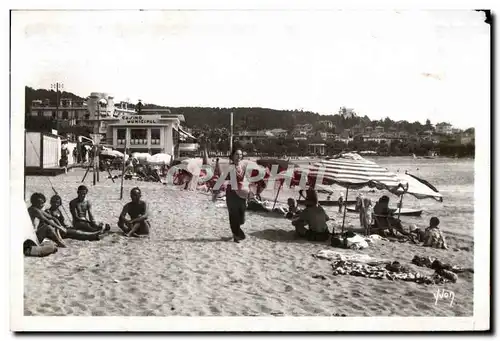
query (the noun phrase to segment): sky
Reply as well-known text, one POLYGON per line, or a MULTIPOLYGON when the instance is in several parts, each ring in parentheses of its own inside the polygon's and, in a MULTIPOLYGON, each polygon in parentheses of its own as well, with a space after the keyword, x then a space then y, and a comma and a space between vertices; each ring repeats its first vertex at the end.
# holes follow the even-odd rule
POLYGON ((324 114, 335 114, 342 105, 351 108, 373 120, 388 117, 395 120, 446 122, 463 129, 474 126, 479 115, 490 115, 490 30, 481 12, 454 10, 430 11, 330 11, 19 11, 12 14, 12 48, 20 53, 24 84, 36 88, 50 88, 50 84, 58 81, 64 83, 64 90, 86 97, 92 92, 107 92, 115 97, 115 101, 128 100, 171 106, 249 107, 255 106, 279 109, 302 109, 324 114))

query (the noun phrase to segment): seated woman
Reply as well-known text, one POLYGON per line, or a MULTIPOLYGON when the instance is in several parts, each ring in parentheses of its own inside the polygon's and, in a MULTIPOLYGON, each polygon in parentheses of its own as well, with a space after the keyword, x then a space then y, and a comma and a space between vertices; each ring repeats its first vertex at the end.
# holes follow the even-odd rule
POLYGON ((436 217, 432 217, 430 220, 430 226, 425 230, 423 238, 424 243, 423 246, 427 246, 444 249, 448 249, 448 247, 444 237, 441 232, 439 228, 440 220, 436 217))
POLYGON ((388 196, 384 195, 378 201, 375 205, 373 211, 374 209, 374 214, 384 216, 391 216, 394 214, 394 210, 393 210, 389 208, 389 202, 390 200, 388 196))
POLYGON ((66 228, 66 232, 61 232, 62 238, 69 238, 79 240, 99 240, 99 236, 102 231, 90 232, 75 229, 71 226, 66 223, 63 215, 60 209, 62 202, 62 198, 58 195, 53 195, 50 200, 50 206, 45 212, 58 221, 60 225, 66 228))
POLYGON ((375 216, 374 222, 374 228, 379 228, 378 234, 385 237, 389 236, 396 237, 400 237, 397 233, 410 238, 410 240, 414 241, 414 237, 411 233, 404 230, 402 225, 401 220, 394 216, 395 210, 389 208, 389 197, 384 195, 378 201, 373 208, 373 212, 375 216), (388 226, 379 226, 379 223, 387 221, 388 226), (387 220, 381 220, 382 217, 387 220), (386 233, 386 230, 389 230, 389 233, 386 233))
POLYGON ((312 189, 308 189, 306 196, 306 208, 299 214, 298 218, 292 220, 292 225, 295 225, 296 232, 299 237, 314 241, 326 241, 329 237, 327 222, 329 218, 325 211, 318 203, 318 199, 317 192, 312 189))

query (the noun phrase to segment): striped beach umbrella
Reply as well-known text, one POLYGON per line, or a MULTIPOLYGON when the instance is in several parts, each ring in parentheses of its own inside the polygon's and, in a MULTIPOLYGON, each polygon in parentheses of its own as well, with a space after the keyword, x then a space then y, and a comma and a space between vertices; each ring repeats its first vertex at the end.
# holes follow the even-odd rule
MULTIPOLYGON (((359 189, 367 186, 372 188, 383 189, 394 191, 398 188, 405 188, 405 184, 399 179, 397 175, 371 161, 364 158, 355 153, 342 153, 331 158, 327 158, 314 163, 308 167, 308 182, 311 187, 325 187, 321 185, 331 185, 336 184, 346 188, 346 192, 345 201, 347 202, 349 189, 359 189)), ((344 207, 344 211, 342 229, 342 233, 344 228, 346 212, 346 207, 344 207)))
POLYGON ((321 160, 309 166, 308 175, 311 184, 318 185, 330 185, 337 184, 343 187, 354 189, 362 188, 367 186, 382 189, 394 189, 404 184, 395 173, 393 173, 371 161, 364 158, 355 153, 343 153, 331 158, 321 160))

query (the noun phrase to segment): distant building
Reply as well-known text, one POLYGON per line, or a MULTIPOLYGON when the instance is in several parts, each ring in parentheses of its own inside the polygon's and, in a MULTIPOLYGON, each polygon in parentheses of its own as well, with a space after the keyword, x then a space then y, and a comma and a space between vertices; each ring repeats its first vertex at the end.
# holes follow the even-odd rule
POLYGON ((250 143, 254 143, 258 141, 261 141, 276 137, 269 131, 242 131, 234 135, 234 141, 238 141, 242 144, 244 145, 250 143))
POLYGON ((380 136, 380 137, 368 135, 363 135, 363 141, 368 142, 368 141, 375 142, 379 143, 384 142, 388 144, 390 146, 392 142, 396 141, 396 140, 401 142, 403 140, 399 138, 384 137, 380 136))
POLYGON ((345 119, 347 119, 357 117, 357 115, 354 110, 355 109, 351 108, 341 107, 338 112, 339 115, 345 119))
POLYGON ((278 137, 286 137, 288 135, 288 131, 284 129, 278 128, 277 129, 273 129, 269 131, 273 136, 278 137))
POLYGON ((451 135, 452 133, 452 125, 448 123, 442 122, 444 123, 439 123, 435 125, 435 129, 436 133, 444 134, 447 135, 451 135))
POLYGON ((384 133, 384 127, 382 126, 376 126, 374 130, 375 133, 384 133))
POLYGON ((326 151, 326 144, 320 143, 311 143, 313 144, 308 144, 308 149, 309 153, 316 155, 325 155, 326 151))
POLYGON ((352 136, 352 132, 351 129, 344 129, 344 130, 341 135, 342 138, 350 138, 352 136))
POLYGON ((327 140, 334 140, 338 138, 339 136, 338 134, 334 133, 327 133, 327 140))
POLYGON ((373 132, 373 127, 369 126, 364 128, 365 132, 365 133, 369 134, 373 132))
POLYGON ((294 128, 294 130, 301 131, 311 131, 313 128, 314 127, 310 124, 304 124, 302 125, 296 125, 294 128))
POLYGON ((92 92, 87 100, 87 106, 89 113, 91 119, 96 119, 99 115, 99 118, 108 117, 113 117, 115 112, 114 97, 106 93, 92 92))
POLYGON ((182 149, 187 144, 197 145, 195 138, 180 126, 184 121, 184 115, 172 115, 160 109, 159 110, 147 111, 140 115, 134 115, 124 116, 120 118, 108 117, 101 120, 100 132, 105 132, 106 136, 106 142, 115 149, 122 151, 126 148, 131 152, 147 152, 151 154, 164 153, 174 155, 175 145, 182 149))
POLYGON ((331 129, 335 126, 332 121, 325 120, 323 121, 319 121, 318 124, 319 124, 326 128, 331 129))
POLYGON ((353 135, 354 135, 358 134, 363 133, 363 129, 360 125, 356 125, 351 128, 351 130, 353 135))
POLYGON ((462 145, 474 143, 475 141, 475 140, 474 136, 461 136, 460 138, 460 142, 462 145))
POLYGON ((76 125, 82 125, 84 120, 88 119, 89 115, 86 102, 82 100, 73 100, 69 98, 61 98, 58 106, 54 103, 50 103, 49 99, 39 100, 33 100, 31 104, 30 116, 35 117, 40 117, 51 118, 55 120, 67 121, 69 125, 75 126, 76 125))
POLYGON ((318 132, 318 135, 321 139, 326 140, 327 140, 328 134, 327 132, 318 132))

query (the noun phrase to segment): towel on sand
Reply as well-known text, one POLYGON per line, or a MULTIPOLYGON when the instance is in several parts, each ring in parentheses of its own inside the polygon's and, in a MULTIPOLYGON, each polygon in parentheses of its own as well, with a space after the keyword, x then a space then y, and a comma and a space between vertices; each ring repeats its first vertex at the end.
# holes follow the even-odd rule
POLYGON ((346 261, 364 263, 373 262, 378 260, 370 256, 365 254, 349 253, 344 253, 336 251, 330 250, 320 250, 315 254, 311 255, 316 258, 337 261, 341 261, 339 260, 346 261))

